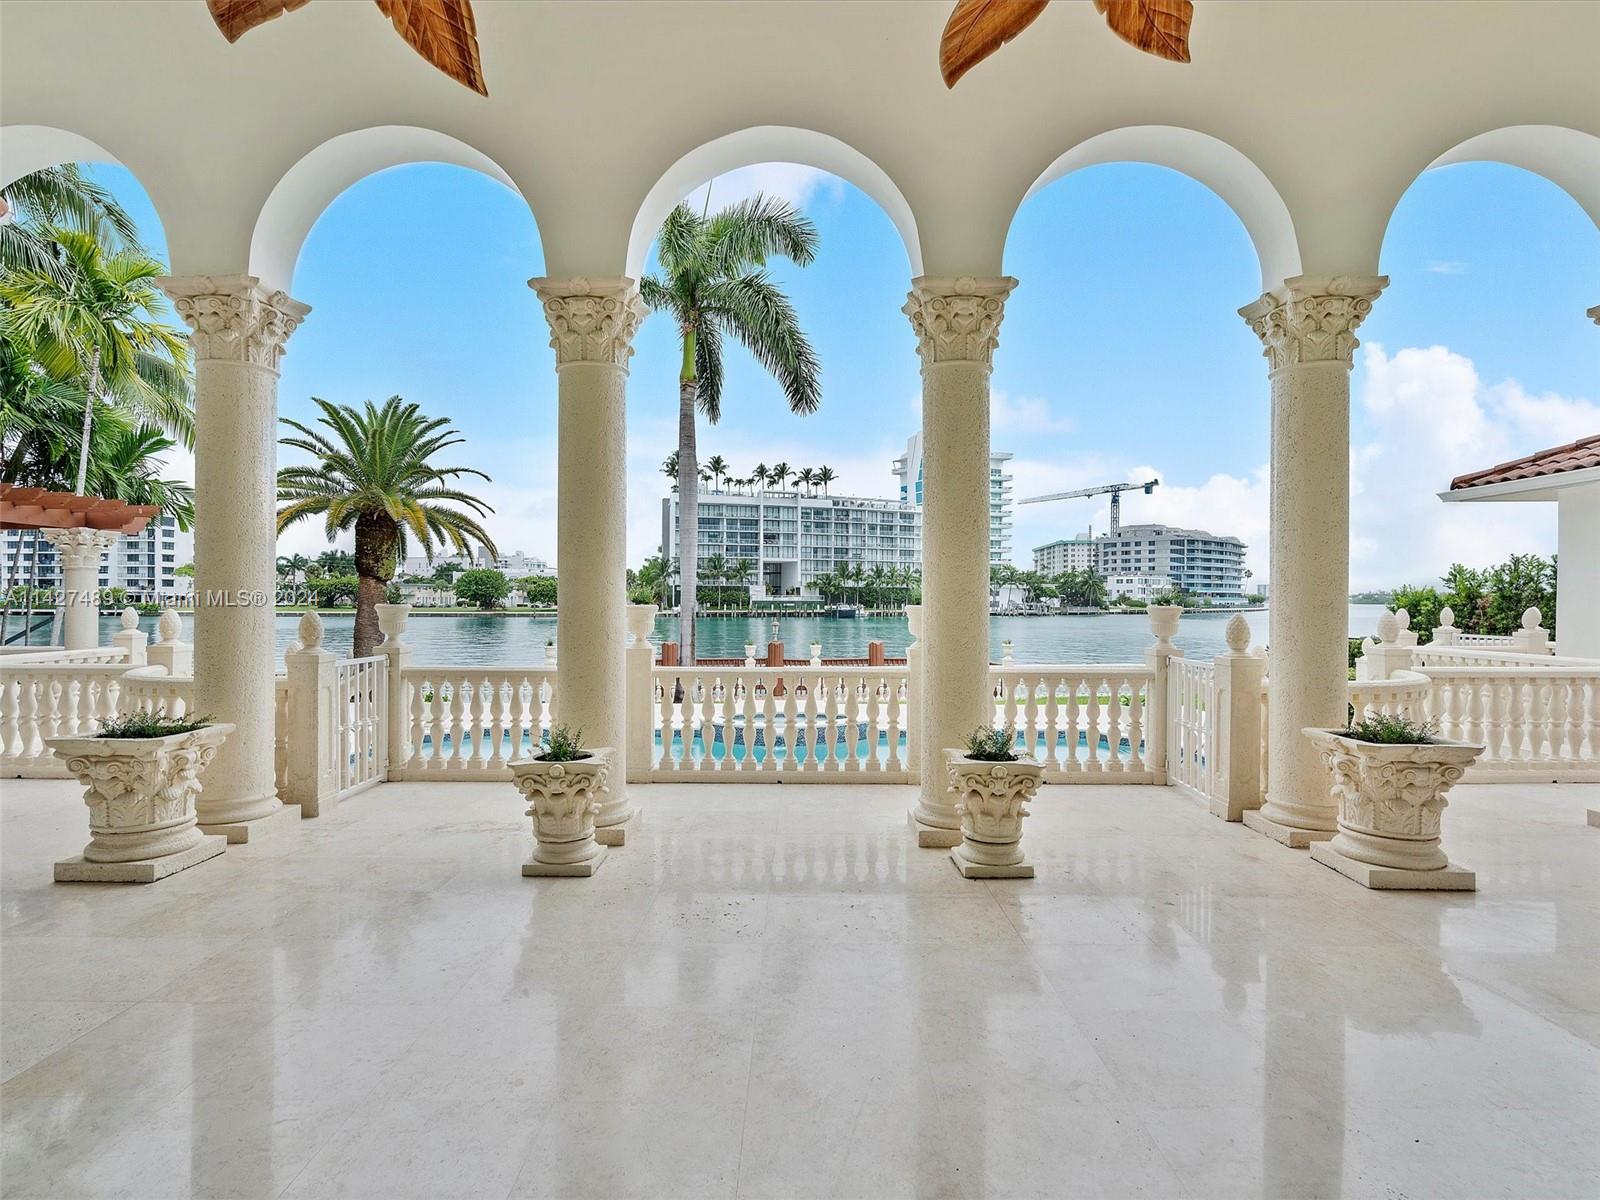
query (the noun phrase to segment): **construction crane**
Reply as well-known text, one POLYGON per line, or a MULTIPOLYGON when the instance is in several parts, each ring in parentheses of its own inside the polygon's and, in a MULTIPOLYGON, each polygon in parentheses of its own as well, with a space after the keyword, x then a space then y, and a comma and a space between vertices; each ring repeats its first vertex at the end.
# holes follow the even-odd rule
POLYGON ((1120 494, 1126 491, 1141 490, 1148 496, 1159 483, 1159 479, 1153 479, 1145 483, 1121 483, 1105 485, 1023 499, 1018 503, 1025 504, 1046 502, 1074 498, 1081 498, 1110 493, 1110 533, 1114 538, 1120 530, 1120 494))

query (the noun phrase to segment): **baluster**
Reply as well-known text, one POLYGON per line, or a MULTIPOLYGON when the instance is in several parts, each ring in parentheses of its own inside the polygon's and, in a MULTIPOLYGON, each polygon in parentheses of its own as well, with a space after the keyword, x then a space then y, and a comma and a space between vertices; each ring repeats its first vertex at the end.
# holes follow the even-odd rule
POLYGON ((677 682, 676 677, 664 676, 659 679, 660 692, 657 700, 658 730, 662 750, 660 762, 661 767, 675 772, 681 768, 674 750, 674 695, 677 682))
POLYGON ((401 684, 406 691, 411 718, 411 740, 410 753, 405 765, 409 769, 420 769, 423 765, 423 752, 424 720, 423 681, 420 676, 404 675, 401 684))
POLYGON ((1002 672, 1000 678, 1003 691, 996 726, 1002 730, 1014 729, 1017 723, 1017 692, 1020 677, 1002 672))
POLYGON ((1082 770, 1079 757, 1080 716, 1079 693, 1080 681, 1076 675, 1068 675, 1063 677, 1067 688, 1065 703, 1066 733, 1066 753, 1062 771, 1068 773, 1075 773, 1082 770))
MULTIPOLYGON (((1129 689, 1129 704, 1127 712, 1127 733, 1129 744, 1129 755, 1123 770, 1141 772, 1148 769, 1144 754, 1144 702, 1140 682, 1131 678, 1126 681, 1129 689)), ((1202 714, 1199 702, 1207 693, 1201 673, 1197 671, 1191 674, 1193 685, 1188 708, 1193 723, 1192 744, 1198 749, 1207 745, 1203 731, 1206 715, 1212 710, 1209 704, 1202 714)), ((1211 754, 1202 754, 1202 770, 1209 769, 1211 754)), ((1209 796, 1211 789, 1206 787, 1202 789, 1209 796)))
POLYGON ((865 680, 862 698, 864 709, 864 740, 866 744, 866 759, 858 766, 861 771, 881 774, 888 769, 887 759, 880 753, 883 736, 882 722, 884 715, 884 705, 886 701, 885 678, 881 675, 865 680))
POLYGON ((764 676, 758 676, 756 685, 761 715, 761 738, 763 745, 763 753, 758 763, 758 770, 765 772, 777 772, 781 766, 776 752, 779 704, 774 694, 774 682, 764 676))
POLYGON ((1514 681, 1506 679, 1491 679, 1487 685, 1486 706, 1486 732, 1490 757, 1500 762, 1514 762, 1518 757, 1518 747, 1508 739, 1512 705, 1520 698, 1520 689, 1514 681))
POLYGON ((740 709, 742 722, 740 736, 743 746, 743 755, 736 766, 742 773, 754 773, 760 766, 756 755, 757 713, 756 681, 746 677, 740 676, 742 702, 740 709))
POLYGON ((875 732, 866 713, 862 692, 863 676, 847 677, 844 687, 845 727, 845 757, 840 766, 845 772, 862 773, 866 769, 858 757, 863 735, 862 724, 866 723, 868 734, 875 732))
POLYGON ((17 687, 15 678, 10 676, 0 676, 0 760, 8 764, 18 756, 16 748, 18 731, 18 714, 17 687))
POLYGON ((1097 772, 1102 769, 1099 750, 1101 718, 1100 691, 1101 681, 1099 676, 1090 674, 1087 678, 1087 701, 1085 714, 1087 742, 1086 771, 1097 772))
POLYGON ((443 769, 446 754, 444 743, 447 735, 446 706, 445 698, 446 678, 441 674, 431 676, 428 682, 432 697, 430 705, 430 741, 429 768, 443 769))
POLYGON ((720 770, 720 761, 716 758, 714 750, 716 739, 715 716, 715 701, 716 679, 703 676, 697 682, 697 697, 699 705, 699 725, 701 756, 696 765, 703 771, 720 770))

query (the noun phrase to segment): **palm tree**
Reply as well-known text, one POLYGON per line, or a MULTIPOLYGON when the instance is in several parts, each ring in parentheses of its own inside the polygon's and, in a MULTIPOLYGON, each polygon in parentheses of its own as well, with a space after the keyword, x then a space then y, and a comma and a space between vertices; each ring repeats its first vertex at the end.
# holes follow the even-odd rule
POLYGON ((674 450, 664 461, 661 469, 663 474, 670 478, 675 480, 678 474, 678 452, 674 450))
POLYGON ((713 478, 719 485, 728 472, 728 466, 725 459, 719 454, 709 458, 706 465, 713 478))
POLYGON ((131 250, 141 251, 136 224, 108 190, 88 179, 79 163, 57 165, 20 177, 0 191, 0 202, 10 219, 0 225, 0 269, 59 274, 63 264, 47 231, 50 227, 64 227, 92 235, 110 250, 119 245, 131 250))
POLYGON ((752 473, 753 482, 764 490, 768 479, 768 470, 765 464, 757 464, 752 473))
POLYGON ((815 483, 815 475, 812 468, 807 467, 798 471, 795 477, 798 485, 806 489, 809 494, 815 483))
MULTIPOLYGON (((820 403, 819 365, 791 304, 764 269, 769 258, 782 255, 802 267, 814 258, 818 238, 814 226, 787 203, 757 195, 707 217, 680 203, 664 220, 656 244, 661 273, 641 279, 641 296, 651 309, 672 315, 683 343, 679 382, 679 559, 695 562, 698 531, 698 495, 696 489, 696 409, 714 423, 720 419, 723 381, 723 338, 734 337, 777 379, 793 412, 812 413, 820 403)), ((693 664, 694 572, 683 571, 680 635, 685 661, 693 664)))
POLYGON ((494 542, 477 519, 493 510, 485 502, 452 486, 457 478, 470 475, 489 480, 485 473, 470 468, 434 466, 431 457, 464 440, 445 418, 425 418, 417 405, 393 396, 381 408, 368 401, 361 410, 312 398, 323 412, 318 421, 332 436, 292 420, 282 421, 299 435, 282 438, 281 444, 313 455, 315 463, 280 468, 278 475, 279 500, 285 502, 276 519, 279 532, 305 517, 322 515, 330 542, 338 533, 355 528, 355 568, 359 579, 353 657, 368 657, 377 644, 376 604, 383 601, 398 560, 404 558, 409 535, 415 537, 431 560, 436 544, 447 544, 458 554, 470 556, 475 542, 495 555, 494 542))
POLYGON ((769 480, 775 485, 775 489, 781 492, 785 480, 789 478, 791 473, 789 466, 786 462, 778 462, 769 469, 769 480))
POLYGON ((829 485, 838 477, 831 467, 825 465, 816 469, 814 477, 817 484, 822 487, 824 494, 827 494, 829 485))
POLYGON ((176 443, 160 431, 146 425, 133 425, 111 418, 101 422, 96 432, 90 470, 87 475, 88 494, 133 504, 158 506, 164 515, 174 518, 179 528, 187 533, 194 523, 194 494, 192 486, 184 482, 160 478, 157 472, 164 464, 164 456, 176 447, 176 443))
POLYGON ((88 474, 91 430, 96 400, 119 405, 192 446, 193 413, 187 341, 181 333, 155 318, 166 302, 155 281, 166 273, 163 265, 136 249, 108 251, 95 235, 54 225, 43 230, 59 248, 59 270, 9 269, 0 279, 0 334, 24 344, 41 370, 55 379, 81 381, 84 397, 75 491, 82 494, 88 474))
POLYGON ((739 558, 732 563, 728 569, 727 576, 728 581, 737 587, 745 587, 745 606, 749 607, 749 588, 754 576, 755 565, 749 558, 739 558))
POLYGON ((713 607, 720 607, 721 597, 721 585, 727 577, 728 569, 728 563, 724 556, 719 553, 708 556, 700 568, 699 573, 700 577, 709 583, 717 586, 714 594, 713 607))

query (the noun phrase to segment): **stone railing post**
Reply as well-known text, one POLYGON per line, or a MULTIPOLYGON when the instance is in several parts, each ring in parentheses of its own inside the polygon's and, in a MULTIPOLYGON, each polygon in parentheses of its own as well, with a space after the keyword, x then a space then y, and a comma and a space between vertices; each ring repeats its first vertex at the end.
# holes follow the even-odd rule
POLYGON ((387 726, 388 766, 407 763, 413 750, 409 743, 411 698, 405 693, 404 672, 410 666, 413 647, 404 641, 411 604, 385 604, 375 605, 379 624, 385 640, 376 649, 386 658, 387 726))
POLYGON ((1440 611, 1438 624, 1431 635, 1430 644, 1440 646, 1457 644, 1457 637, 1458 631, 1453 623, 1455 619, 1452 607, 1446 606, 1440 611))
POLYGON ((314 610, 304 613, 298 625, 299 643, 285 651, 289 717, 287 765, 283 801, 289 805, 300 804, 302 817, 311 818, 333 809, 337 801, 339 783, 336 676, 336 656, 323 648, 324 626, 314 610))
POLYGON ((1244 811, 1260 807, 1262 792, 1261 715, 1266 658, 1248 652, 1250 629, 1242 615, 1234 614, 1225 630, 1229 653, 1214 658, 1215 716, 1215 751, 1219 759, 1214 793, 1209 799, 1209 812, 1225 821, 1242 822, 1244 811))
POLYGON ((649 640, 658 610, 655 604, 630 604, 627 609, 627 624, 632 643, 625 649, 626 699, 625 728, 625 778, 627 782, 647 782, 650 776, 653 753, 654 697, 654 648, 649 640))
POLYGON ((150 665, 164 667, 168 676, 193 677, 193 646, 180 640, 181 622, 179 615, 171 609, 166 609, 160 614, 157 624, 158 641, 148 646, 146 653, 146 662, 150 665))
POLYGON ((125 607, 120 614, 121 630, 112 636, 112 643, 124 651, 126 664, 133 667, 146 665, 148 636, 138 628, 138 614, 132 607, 125 607))
POLYGON ((1357 660, 1357 678, 1363 681, 1379 681, 1393 678, 1396 671, 1408 669, 1412 666, 1415 634, 1411 635, 1414 643, 1407 645, 1404 640, 1410 617, 1401 609, 1399 613, 1384 611, 1377 623, 1378 641, 1368 638, 1363 640, 1361 656, 1357 660))
POLYGON ((1166 755, 1169 663, 1172 658, 1184 656, 1183 651, 1172 644, 1171 638, 1177 631, 1183 608, 1177 605, 1150 605, 1147 610, 1151 629, 1158 641, 1146 651, 1145 662, 1153 674, 1144 714, 1145 745, 1144 760, 1154 776, 1152 783, 1165 785, 1168 780, 1168 767, 1166 755))
POLYGON ((1528 607, 1521 616, 1521 628, 1513 637, 1514 646, 1520 652, 1538 655, 1547 655, 1551 653, 1549 634, 1541 625, 1542 615, 1538 607, 1528 607))
POLYGON ((905 610, 911 639, 906 649, 907 683, 904 723, 908 740, 906 761, 908 770, 915 779, 920 770, 922 686, 922 650, 921 643, 923 610, 921 605, 907 605, 905 610))
POLYGON ((99 645, 98 623, 99 611, 98 570, 103 555, 119 537, 118 533, 87 528, 66 528, 44 530, 44 539, 56 548, 61 568, 61 585, 58 603, 63 610, 63 645, 66 650, 93 649, 99 645))

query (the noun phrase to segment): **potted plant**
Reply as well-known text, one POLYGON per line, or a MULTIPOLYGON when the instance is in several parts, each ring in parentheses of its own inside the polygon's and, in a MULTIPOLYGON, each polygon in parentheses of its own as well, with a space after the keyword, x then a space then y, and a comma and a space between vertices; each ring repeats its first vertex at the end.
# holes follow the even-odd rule
POLYGON ((532 818, 535 845, 532 858, 521 868, 524 876, 592 876, 603 861, 607 849, 595 840, 595 818, 610 790, 612 748, 584 748, 581 733, 558 724, 551 729, 543 752, 509 764, 517 790, 531 802, 526 815, 532 818))
POLYGON ((136 712, 107 722, 94 734, 48 738, 46 743, 84 787, 92 835, 81 856, 55 863, 54 878, 61 882, 153 882, 223 853, 226 837, 205 835, 196 824, 196 799, 201 789, 200 776, 234 726, 204 717, 168 718, 160 708, 150 712, 136 712))
POLYGON ((998 878, 1033 878, 1034 866, 1024 861, 1020 845, 1023 818, 1029 813, 1026 804, 1042 783, 1043 764, 1015 750, 1015 730, 1009 726, 1002 730, 982 726, 970 735, 965 750, 947 748, 945 756, 948 779, 957 796, 956 807, 961 819, 962 842, 951 850, 951 858, 964 877, 971 879, 998 878))
POLYGON ((1331 840, 1312 844, 1311 857, 1372 889, 1475 890, 1475 873, 1450 864, 1440 845, 1440 825, 1448 791, 1484 750, 1483 746, 1439 739, 1432 723, 1417 724, 1405 716, 1376 714, 1341 729, 1304 729, 1332 776, 1331 790, 1338 807, 1337 831, 1331 840))

